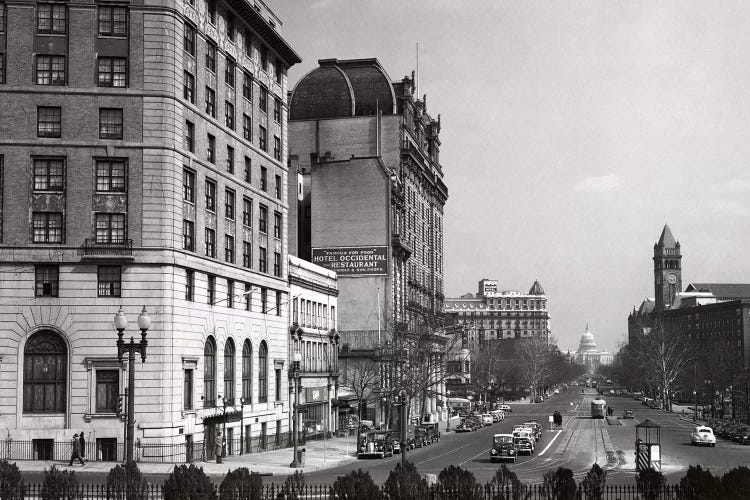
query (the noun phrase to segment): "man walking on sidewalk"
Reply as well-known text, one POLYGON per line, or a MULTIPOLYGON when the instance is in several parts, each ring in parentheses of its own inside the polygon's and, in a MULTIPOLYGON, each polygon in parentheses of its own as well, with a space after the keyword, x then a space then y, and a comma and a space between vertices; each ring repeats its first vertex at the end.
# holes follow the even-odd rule
POLYGON ((81 446, 78 434, 75 434, 71 443, 72 447, 71 457, 70 459, 69 466, 72 466, 75 459, 78 459, 82 466, 86 464, 81 457, 81 450, 80 446, 81 446))

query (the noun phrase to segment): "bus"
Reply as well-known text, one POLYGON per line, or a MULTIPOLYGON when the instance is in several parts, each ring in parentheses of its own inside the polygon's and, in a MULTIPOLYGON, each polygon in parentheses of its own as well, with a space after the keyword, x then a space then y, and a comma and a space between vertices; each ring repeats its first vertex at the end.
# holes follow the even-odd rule
POLYGON ((598 398, 591 401, 591 418, 604 418, 606 409, 606 401, 602 399, 598 398))
POLYGON ((448 406, 451 412, 451 413, 458 412, 464 412, 468 413, 471 408, 471 401, 467 399, 461 398, 448 398, 448 406))

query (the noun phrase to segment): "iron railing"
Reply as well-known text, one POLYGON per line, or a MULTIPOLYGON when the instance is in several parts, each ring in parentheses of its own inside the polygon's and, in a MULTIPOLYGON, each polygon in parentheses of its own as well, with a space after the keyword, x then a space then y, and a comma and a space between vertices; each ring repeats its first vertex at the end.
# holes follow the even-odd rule
POLYGON ((120 241, 110 242, 96 242, 96 240, 87 238, 84 242, 83 249, 83 256, 90 256, 102 255, 109 256, 132 256, 133 240, 131 239, 125 239, 120 241))

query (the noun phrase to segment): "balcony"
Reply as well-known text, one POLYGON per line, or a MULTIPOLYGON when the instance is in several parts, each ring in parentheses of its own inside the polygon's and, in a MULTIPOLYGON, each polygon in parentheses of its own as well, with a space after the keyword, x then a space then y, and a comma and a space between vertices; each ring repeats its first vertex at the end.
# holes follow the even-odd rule
POLYGON ((407 260, 413 252, 412 248, 406 240, 402 238, 400 234, 393 234, 391 240, 391 244, 394 251, 395 256, 403 260, 407 260))
POLYGON ((83 260, 92 261, 104 260, 129 261, 134 261, 132 247, 133 249, 133 243, 132 239, 125 239, 120 241, 110 242, 97 242, 93 239, 86 238, 81 249, 83 260))

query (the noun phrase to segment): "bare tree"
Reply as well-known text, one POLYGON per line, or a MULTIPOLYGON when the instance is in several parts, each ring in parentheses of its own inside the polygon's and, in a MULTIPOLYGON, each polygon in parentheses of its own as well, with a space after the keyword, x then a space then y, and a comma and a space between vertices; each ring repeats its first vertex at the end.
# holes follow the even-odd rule
POLYGON ((688 344, 680 333, 665 327, 661 324, 657 324, 649 333, 640 340, 641 346, 641 354, 645 363, 645 380, 654 384, 660 394, 666 410, 671 411, 671 400, 677 379, 681 376, 686 367, 691 366, 696 359, 688 344))
POLYGON ((530 390, 530 396, 532 403, 536 398, 538 388, 545 384, 549 376, 549 352, 547 339, 543 337, 533 337, 522 339, 519 350, 519 357, 521 380, 530 390))
POLYGON ((352 360, 347 363, 342 373, 341 387, 351 390, 358 401, 358 417, 360 424, 362 420, 362 404, 366 402, 373 392, 379 386, 380 378, 380 364, 375 360, 367 358, 352 360))

